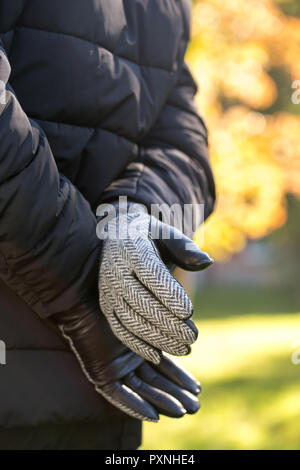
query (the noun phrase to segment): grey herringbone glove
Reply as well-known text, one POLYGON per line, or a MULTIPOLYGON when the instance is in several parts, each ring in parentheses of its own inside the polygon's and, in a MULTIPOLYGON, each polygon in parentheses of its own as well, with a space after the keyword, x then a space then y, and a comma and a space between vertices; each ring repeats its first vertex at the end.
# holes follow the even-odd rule
POLYGON ((171 262, 188 270, 201 270, 212 264, 212 259, 198 248, 196 244, 175 229, 161 222, 147 213, 142 205, 130 204, 125 209, 121 209, 107 222, 103 221, 98 226, 97 235, 103 239, 99 278, 99 294, 100 306, 114 333, 126 346, 139 355, 156 364, 160 363, 162 351, 178 356, 187 354, 190 350, 190 346, 197 338, 197 329, 190 319, 193 311, 192 303, 184 289, 172 275, 165 264, 171 262), (157 240, 152 239, 154 233, 157 240))

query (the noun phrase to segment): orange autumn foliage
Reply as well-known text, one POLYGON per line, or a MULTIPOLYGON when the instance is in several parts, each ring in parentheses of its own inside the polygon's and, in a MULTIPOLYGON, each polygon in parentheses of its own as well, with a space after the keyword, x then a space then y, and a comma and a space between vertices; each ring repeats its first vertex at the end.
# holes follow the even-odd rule
POLYGON ((276 102, 278 95, 277 86, 269 71, 274 67, 280 68, 289 79, 289 97, 295 91, 292 87, 293 80, 300 80, 300 18, 285 15, 275 0, 199 0, 194 2, 192 18, 192 40, 187 54, 188 61, 199 88, 196 100, 199 111, 204 116, 209 129, 211 158, 216 181, 218 201, 215 212, 205 224, 204 245, 199 231, 194 238, 218 260, 225 260, 244 247, 249 238, 261 238, 286 222, 287 217, 285 203, 286 194, 290 192, 300 196, 300 115, 300 105, 294 104, 295 110, 293 114, 283 109, 275 112, 267 111, 276 102))

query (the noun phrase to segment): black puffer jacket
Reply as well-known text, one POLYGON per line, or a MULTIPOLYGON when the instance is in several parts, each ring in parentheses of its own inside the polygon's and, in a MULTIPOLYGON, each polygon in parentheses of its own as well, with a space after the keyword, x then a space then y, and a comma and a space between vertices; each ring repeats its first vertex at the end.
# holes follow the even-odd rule
POLYGON ((51 315, 88 301, 95 295, 100 242, 96 235, 95 209, 101 200, 123 194, 145 203, 206 203, 206 216, 212 211, 214 200, 214 185, 208 162, 206 129, 193 104, 195 84, 184 62, 189 33, 189 0, 0 0, 0 337, 7 345, 7 364, 0 366, 0 448, 84 448, 129 449, 137 447, 140 441, 140 423, 124 415, 106 403, 94 390, 83 375, 74 357, 47 319, 51 315))

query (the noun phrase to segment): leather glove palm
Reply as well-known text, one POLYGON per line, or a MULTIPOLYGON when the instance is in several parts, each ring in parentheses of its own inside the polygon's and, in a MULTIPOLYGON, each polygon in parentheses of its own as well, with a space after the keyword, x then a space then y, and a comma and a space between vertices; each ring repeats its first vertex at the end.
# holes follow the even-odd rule
POLYGON ((207 254, 201 251, 193 241, 174 228, 166 225, 148 214, 140 204, 130 204, 112 215, 109 222, 101 221, 98 225, 98 236, 103 239, 99 277, 99 294, 100 306, 108 321, 114 334, 131 350, 155 364, 160 363, 161 351, 178 356, 188 354, 192 343, 197 339, 197 329, 190 319, 193 311, 192 303, 184 289, 172 275, 166 264, 173 263, 184 269, 193 271, 202 270, 214 262, 207 254), (155 232, 155 241, 152 237, 155 232))
POLYGON ((70 345, 89 381, 94 385, 97 392, 113 405, 122 411, 140 420, 157 421, 160 414, 175 417, 181 417, 186 413, 194 413, 200 408, 196 397, 200 392, 200 385, 189 373, 165 356, 159 365, 154 367, 128 349, 114 337, 105 319, 100 312, 84 305, 79 307, 77 311, 56 314, 52 319, 70 345))

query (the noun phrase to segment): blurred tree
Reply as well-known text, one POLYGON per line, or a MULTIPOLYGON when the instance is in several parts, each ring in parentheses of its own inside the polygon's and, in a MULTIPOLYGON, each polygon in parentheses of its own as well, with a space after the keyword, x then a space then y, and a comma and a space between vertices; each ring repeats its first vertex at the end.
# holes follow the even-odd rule
POLYGON ((291 194, 287 194, 287 208, 289 216, 286 224, 275 231, 269 236, 270 241, 276 246, 276 260, 280 266, 280 269, 285 271, 285 276, 291 289, 291 293, 299 306, 300 300, 299 282, 300 272, 300 266, 299 262, 300 254, 300 199, 291 194))
MULTIPOLYGON (((296 80, 300 80, 300 6, 298 0, 196 0, 193 5, 192 26, 192 39, 188 52, 188 61, 200 88, 196 100, 200 112, 205 116, 210 132, 210 142, 213 167, 217 185, 218 201, 216 210, 205 226, 204 248, 218 260, 225 260, 245 246, 248 238, 261 238, 284 224, 287 218, 286 196, 288 192, 300 198, 300 104, 293 103, 292 96, 298 89, 291 86, 296 80)), ((200 231, 196 238, 200 242, 200 231)), ((300 90, 300 82, 295 85, 300 90)))

